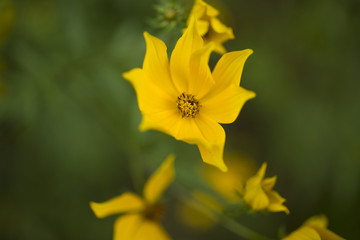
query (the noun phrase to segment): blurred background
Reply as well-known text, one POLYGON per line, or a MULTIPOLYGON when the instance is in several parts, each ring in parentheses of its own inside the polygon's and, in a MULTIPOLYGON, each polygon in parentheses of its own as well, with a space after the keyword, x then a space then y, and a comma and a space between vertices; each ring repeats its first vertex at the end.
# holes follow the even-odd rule
MULTIPOLYGON (((177 197, 181 193, 177 185, 189 192, 203 185, 198 171, 205 166, 196 147, 175 141, 172 137, 153 131, 142 133, 137 130, 141 118, 133 88, 120 74, 134 67, 141 67, 145 51, 143 31, 147 31, 163 39, 171 50, 175 39, 180 36, 181 24, 162 29, 154 6, 162 3, 154 0, 24 0, 18 1, 0 0, 0 240, 27 239, 49 240, 66 239, 112 239, 114 217, 98 220, 88 206, 89 201, 105 201, 126 191, 141 193, 143 185, 148 177, 171 151, 176 154, 177 179, 164 197, 169 201, 164 226, 174 239, 242 239, 218 224, 205 230, 186 224, 176 212, 182 203, 177 197)), ((274 1, 260 0, 251 1, 235 0, 212 1, 207 1, 221 11, 220 18, 233 29, 236 39, 225 43, 228 52, 250 48, 255 51, 245 64, 241 85, 257 93, 257 97, 246 104, 234 124, 224 126, 227 134, 226 153, 235 153, 251 160, 257 169, 264 162, 268 163, 267 176, 277 175, 278 179, 275 189, 287 199, 286 205, 292 213, 287 216, 283 213, 242 215, 236 220, 260 233, 275 238, 279 231, 291 232, 311 216, 322 213, 329 217, 329 229, 350 240, 360 236, 360 105, 360 3, 356 0, 278 0, 274 1)), ((185 17, 193 1, 179 1, 185 17)), ((214 66, 220 56, 214 53, 209 65, 214 66)))

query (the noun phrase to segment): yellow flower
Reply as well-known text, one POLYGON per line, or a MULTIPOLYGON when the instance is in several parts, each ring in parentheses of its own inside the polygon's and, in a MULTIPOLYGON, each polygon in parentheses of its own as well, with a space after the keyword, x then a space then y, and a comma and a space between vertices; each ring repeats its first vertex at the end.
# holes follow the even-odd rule
POLYGON ((197 20, 197 26, 199 30, 200 34, 203 38, 206 44, 210 42, 215 42, 215 51, 221 54, 227 52, 223 45, 224 42, 230 39, 234 39, 234 36, 232 28, 225 26, 217 17, 219 13, 218 10, 204 2, 203 0, 195 0, 195 2, 189 16, 188 21, 189 26, 192 17, 195 17, 197 20))
POLYGON ((247 179, 254 175, 256 171, 255 165, 253 161, 238 154, 233 153, 231 154, 225 154, 224 158, 229 168, 229 171, 225 173, 221 172, 217 169, 210 167, 202 168, 204 177, 211 186, 219 193, 226 198, 229 202, 234 203, 239 202, 239 193, 243 195, 244 187, 245 183, 247 179))
POLYGON ((328 221, 328 220, 325 215, 319 215, 312 217, 305 222, 301 227, 293 232, 288 236, 282 239, 285 240, 343 240, 345 239, 341 237, 327 229, 328 221))
POLYGON ((146 32, 144 34, 146 42, 146 52, 142 69, 136 68, 123 74, 124 78, 130 81, 136 90, 139 107, 143 116, 140 126, 140 130, 156 129, 190 144, 197 144, 204 162, 216 166, 224 171, 228 170, 223 161, 223 153, 225 141, 225 132, 219 123, 232 123, 237 117, 242 107, 247 100, 253 98, 256 94, 239 86, 244 63, 253 50, 234 51, 223 55, 211 73, 208 64, 209 56, 213 49, 213 44, 205 45, 195 26, 196 22, 194 18, 192 22, 178 41, 174 49, 169 63, 165 44, 160 40, 146 32))
POLYGON ((163 205, 157 202, 164 191, 174 178, 175 174, 173 163, 174 161, 174 156, 170 155, 153 175, 149 179, 145 185, 143 191, 144 199, 133 193, 128 192, 102 203, 90 202, 90 207, 98 218, 103 218, 115 214, 127 213, 124 215, 119 217, 114 224, 114 240, 141 240, 145 239, 154 240, 166 240, 171 239, 158 222, 163 214, 163 205))
POLYGON ((249 178, 246 182, 244 195, 244 199, 245 203, 249 205, 252 209, 257 211, 261 211, 265 210, 273 212, 279 212, 283 211, 287 214, 289 214, 289 211, 287 207, 283 205, 285 199, 280 196, 277 192, 272 190, 276 182, 276 176, 269 178, 264 178, 265 173, 267 165, 268 164, 264 163, 263 164, 255 176, 249 178))

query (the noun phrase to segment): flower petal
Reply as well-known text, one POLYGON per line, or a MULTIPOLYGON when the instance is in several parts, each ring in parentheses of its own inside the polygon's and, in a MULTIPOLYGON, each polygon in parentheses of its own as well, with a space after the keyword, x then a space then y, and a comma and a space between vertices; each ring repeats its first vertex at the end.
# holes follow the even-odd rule
POLYGON ((318 233, 313 229, 309 227, 305 226, 304 226, 293 232, 288 236, 282 239, 283 240, 321 240, 321 239, 318 233))
POLYGON ((193 52, 203 47, 203 42, 202 38, 198 32, 196 25, 196 21, 195 18, 192 18, 188 27, 185 31, 181 38, 177 41, 176 45, 172 53, 170 61, 170 68, 171 74, 173 78, 174 84, 177 88, 180 93, 184 92, 188 92, 189 83, 188 85, 190 70, 190 58, 193 52))
POLYGON ((312 217, 305 221, 304 225, 316 226, 322 228, 327 228, 328 224, 328 219, 325 215, 321 214, 322 215, 316 215, 312 217))
POLYGON ((145 200, 149 203, 152 204, 156 202, 175 177, 174 162, 175 156, 170 154, 167 158, 157 170, 149 179, 145 184, 143 192, 145 200))
POLYGON ((152 221, 144 221, 139 228, 136 234, 133 238, 129 238, 129 239, 134 240, 171 240, 171 238, 162 227, 159 223, 152 221))
POLYGON ((264 210, 268 207, 269 203, 269 199, 268 197, 263 190, 259 187, 253 187, 255 188, 250 188, 246 189, 244 196, 244 201, 254 210, 259 211, 264 210))
POLYGON ((211 165, 218 167, 222 171, 226 172, 228 170, 224 162, 223 158, 223 154, 225 142, 225 132, 221 125, 216 122, 205 117, 205 116, 200 115, 195 118, 197 125, 201 132, 203 136, 202 142, 197 143, 200 152, 202 157, 203 161, 211 165))
POLYGON ((270 178, 266 178, 262 181, 262 185, 261 183, 263 189, 267 192, 272 190, 276 182, 277 178, 277 176, 275 176, 270 178))
POLYGON ((269 211, 274 212, 280 212, 282 211, 288 214, 290 213, 287 207, 282 204, 286 201, 285 198, 281 197, 278 192, 274 191, 269 191, 271 192, 267 192, 268 197, 270 202, 268 208, 269 211))
POLYGON ((117 219, 114 224, 114 233, 113 240, 125 240, 134 239, 134 237, 143 223, 145 221, 144 220, 141 214, 128 214, 117 218, 117 219))
POLYGON ((331 231, 327 229, 322 228, 314 226, 312 228, 317 231, 320 236, 321 239, 328 240, 345 240, 345 238, 343 238, 331 231))
POLYGON ((123 194, 117 197, 111 199, 102 203, 90 202, 90 206, 93 211, 98 218, 102 218, 106 217, 110 215, 116 214, 133 211, 140 211, 144 209, 145 205, 143 201, 138 195, 131 193, 123 193, 123 194))
POLYGON ((190 62, 190 74, 189 89, 189 93, 193 94, 197 98, 199 99, 205 95, 214 84, 214 80, 212 78, 211 72, 208 63, 210 55, 213 49, 213 44, 209 44, 204 47, 196 51, 191 55, 190 62))
POLYGON ((136 91, 138 102, 139 107, 142 113, 151 113, 156 112, 165 111, 169 109, 175 108, 176 104, 175 103, 175 99, 172 104, 172 99, 166 94, 162 91, 161 91, 159 87, 149 81, 145 74, 143 70, 139 68, 135 68, 127 72, 123 73, 123 77, 131 83, 136 91))
POLYGON ((146 52, 143 64, 143 70, 150 81, 154 84, 160 88, 171 97, 178 95, 175 88, 170 75, 169 63, 166 46, 163 41, 153 36, 146 32, 144 32, 144 35, 146 43, 146 52))
POLYGON ((201 109, 204 114, 216 121, 220 123, 231 123, 235 121, 239 114, 245 102, 254 97, 255 97, 255 93, 247 90, 239 86, 231 85, 224 89, 220 93, 217 89, 216 84, 210 92, 217 92, 214 94, 210 94, 201 99, 202 109, 201 109))
POLYGON ((216 86, 215 90, 217 90, 212 93, 215 94, 222 91, 230 85, 234 85, 239 86, 244 64, 249 55, 253 54, 253 50, 248 49, 240 51, 236 51, 224 54, 220 59, 216 65, 214 70, 212 74, 216 86))
POLYGON ((249 205, 250 205, 252 209, 257 210, 263 210, 269 205, 270 201, 268 197, 261 187, 261 183, 263 178, 264 178, 265 173, 267 164, 263 163, 256 175, 250 178, 246 181, 244 197, 244 201, 249 205))

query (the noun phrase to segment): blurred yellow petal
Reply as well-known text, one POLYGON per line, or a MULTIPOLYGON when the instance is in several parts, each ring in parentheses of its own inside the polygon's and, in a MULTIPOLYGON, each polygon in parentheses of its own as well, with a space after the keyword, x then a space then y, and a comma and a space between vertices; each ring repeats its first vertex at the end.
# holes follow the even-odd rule
POLYGON ((219 14, 218 10, 213 7, 202 0, 196 0, 196 4, 197 4, 201 5, 205 7, 205 11, 207 16, 214 17, 218 15, 219 14))
POLYGON ((224 54, 220 59, 216 65, 212 75, 215 82, 216 90, 212 93, 214 94, 218 91, 223 91, 227 86, 232 85, 239 86, 243 69, 245 62, 249 56, 254 52, 249 49, 240 51, 236 51, 224 54))
POLYGON ((169 155, 167 158, 157 170, 149 179, 146 183, 143 192, 145 200, 149 203, 152 204, 156 202, 175 177, 174 161, 175 157, 174 155, 169 155))
POLYGON ((219 92, 215 86, 214 90, 216 95, 209 95, 212 97, 204 97, 203 103, 202 112, 216 121, 220 123, 226 123, 226 124, 234 122, 238 116, 242 108, 246 101, 250 99, 255 97, 255 93, 247 90, 241 87, 233 85, 231 85, 219 92))
POLYGON ((170 68, 172 77, 175 85, 180 93, 184 92, 188 92, 189 88, 189 82, 188 84, 190 72, 190 60, 192 53, 193 53, 203 47, 203 41, 197 30, 195 17, 190 22, 189 26, 185 31, 182 37, 178 40, 174 49, 171 56, 170 63, 170 68))
POLYGON ((132 238, 129 238, 129 240, 168 240, 172 239, 170 237, 163 228, 159 224, 159 223, 152 221, 143 221, 136 233, 132 238))
POLYGON ((139 214, 128 214, 118 218, 115 222, 114 227, 114 233, 113 240, 133 240, 140 226, 143 224, 144 220, 143 217, 139 214))
POLYGON ((295 231, 288 236, 282 239, 285 240, 321 240, 321 239, 318 233, 313 229, 305 226, 306 227, 301 227, 301 228, 295 231))
POLYGON ((144 209, 145 205, 143 201, 138 195, 131 193, 123 193, 123 194, 117 197, 111 199, 102 203, 90 202, 90 206, 93 211, 98 218, 102 218, 106 217, 110 215, 123 213, 125 212, 129 212, 140 211, 144 209))
POLYGON ((269 199, 263 190, 259 187, 256 187, 252 188, 248 188, 245 190, 244 201, 249 205, 250 205, 253 210, 259 211, 264 210, 268 207, 269 203, 269 199))
POLYGON ((314 226, 312 226, 313 229, 317 231, 320 236, 322 240, 345 240, 345 238, 343 238, 331 231, 327 229, 314 226))
POLYGON ((328 224, 328 218, 323 214, 319 214, 321 215, 316 215, 306 220, 304 224, 306 225, 315 226, 322 228, 327 228, 328 224))
POLYGON ((167 48, 163 41, 153 36, 146 32, 144 32, 144 36, 146 41, 146 52, 143 64, 143 70, 149 79, 153 84, 157 86, 161 86, 162 91, 167 94, 171 97, 177 97, 178 94, 172 81, 170 74, 169 61, 167 53, 167 48))
POLYGON ((127 72, 123 73, 123 77, 130 82, 133 86, 136 92, 139 107, 142 113, 156 113, 166 111, 170 109, 174 109, 175 104, 170 97, 166 94, 157 86, 149 82, 143 70, 139 68, 135 68, 127 72))
POLYGON ((272 190, 275 185, 277 178, 277 176, 276 176, 269 178, 265 178, 262 182, 261 184, 263 189, 266 191, 268 191, 272 190))

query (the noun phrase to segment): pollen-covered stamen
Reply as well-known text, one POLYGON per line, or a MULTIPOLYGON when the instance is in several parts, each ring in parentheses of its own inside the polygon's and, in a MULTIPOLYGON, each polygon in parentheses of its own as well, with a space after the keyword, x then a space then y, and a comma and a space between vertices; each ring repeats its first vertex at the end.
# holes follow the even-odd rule
POLYGON ((155 203, 157 204, 150 205, 146 207, 143 213, 144 218, 151 221, 158 221, 163 217, 164 213, 164 205, 159 203, 155 203))
POLYGON ((199 110, 201 106, 199 102, 195 97, 194 95, 185 93, 183 93, 179 96, 178 97, 176 103, 182 117, 189 117, 194 118, 199 112, 199 110))

